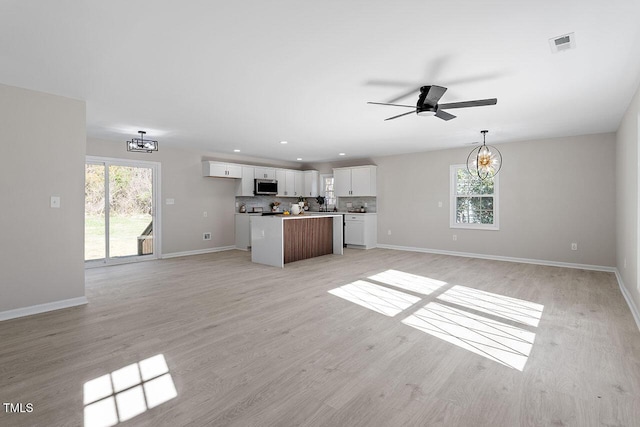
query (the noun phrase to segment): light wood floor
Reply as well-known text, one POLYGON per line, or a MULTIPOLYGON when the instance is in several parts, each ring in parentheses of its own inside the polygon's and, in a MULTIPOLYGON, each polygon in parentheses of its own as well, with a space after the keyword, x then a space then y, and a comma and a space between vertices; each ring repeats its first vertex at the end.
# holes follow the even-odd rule
POLYGON ((164 354, 178 396, 119 425, 168 426, 573 426, 640 426, 640 335, 612 273, 608 273, 376 249, 367 251, 347 250, 344 256, 331 255, 289 264, 283 269, 252 264, 248 252, 234 251, 87 270, 86 275, 88 305, 0 323, 0 402, 33 402, 33 413, 7 415, 0 406, 0 426, 80 426, 83 422, 83 383, 157 354, 164 354), (535 333, 535 340, 523 370, 513 369, 402 323, 404 319, 433 301, 535 333), (420 301, 391 318, 328 293, 333 289, 390 269, 439 280, 447 284, 429 296, 402 291, 420 297, 420 301), (437 299, 455 284, 544 305, 539 326, 527 326, 437 299))

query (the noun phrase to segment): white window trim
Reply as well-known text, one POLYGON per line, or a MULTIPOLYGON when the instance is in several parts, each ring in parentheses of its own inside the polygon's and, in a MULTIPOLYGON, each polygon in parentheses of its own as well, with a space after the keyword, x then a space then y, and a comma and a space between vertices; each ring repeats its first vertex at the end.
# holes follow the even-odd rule
MULTIPOLYGON (((328 178, 332 178, 335 176, 332 174, 320 174, 320 184, 319 195, 323 197, 326 197, 325 184, 325 179, 328 178)), ((333 190, 334 196, 335 201, 333 205, 333 206, 337 206, 338 197, 337 196, 335 190, 335 180, 334 182, 334 192, 333 190)), ((329 205, 325 201, 325 207, 327 207, 327 209, 329 205)))
POLYGON ((494 224, 479 224, 457 223, 456 220, 456 187, 455 183, 457 170, 461 168, 467 169, 465 164, 457 164, 455 165, 450 165, 450 228, 498 231, 499 229, 499 175, 497 175, 493 178, 494 182, 493 207, 494 213, 494 224))

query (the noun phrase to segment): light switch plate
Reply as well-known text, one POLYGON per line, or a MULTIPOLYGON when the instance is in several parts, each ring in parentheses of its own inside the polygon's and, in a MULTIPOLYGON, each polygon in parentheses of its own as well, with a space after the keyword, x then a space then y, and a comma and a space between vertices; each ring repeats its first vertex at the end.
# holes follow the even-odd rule
POLYGON ((172 198, 167 198, 166 200, 166 204, 168 205, 172 205, 175 204, 175 200, 172 198))
POLYGON ((50 207, 53 208, 60 208, 61 201, 59 196, 51 196, 50 201, 50 207))

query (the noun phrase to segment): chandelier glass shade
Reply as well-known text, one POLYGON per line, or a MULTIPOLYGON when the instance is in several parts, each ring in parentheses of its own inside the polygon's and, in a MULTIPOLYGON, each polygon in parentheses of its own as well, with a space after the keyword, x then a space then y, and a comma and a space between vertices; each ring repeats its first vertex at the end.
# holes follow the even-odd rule
POLYGON ((467 168, 470 174, 478 176, 481 180, 492 178, 498 173, 502 165, 502 156, 499 150, 493 146, 486 146, 486 134, 489 130, 482 130, 483 138, 483 145, 472 150, 467 159, 467 168))
POLYGON ((138 152, 145 152, 150 153, 154 151, 158 151, 158 142, 156 141, 147 139, 147 140, 144 139, 145 131, 138 131, 140 138, 133 138, 129 141, 127 141, 127 151, 138 152))

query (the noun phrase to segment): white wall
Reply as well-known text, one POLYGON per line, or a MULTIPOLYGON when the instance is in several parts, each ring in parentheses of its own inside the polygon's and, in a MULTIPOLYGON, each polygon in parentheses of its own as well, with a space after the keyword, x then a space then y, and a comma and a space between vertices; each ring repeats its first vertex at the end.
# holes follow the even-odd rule
POLYGON ((235 163, 258 164, 291 168, 296 168, 299 164, 286 162, 272 163, 261 159, 171 147, 163 144, 159 137, 159 151, 150 154, 126 152, 125 137, 120 141, 104 140, 90 138, 87 142, 87 155, 161 162, 162 234, 162 254, 166 255, 223 248, 235 245, 234 226, 236 179, 203 177, 201 161, 206 160, 227 160, 235 163), (212 239, 206 242, 202 239, 203 232, 212 232, 212 239), (176 200, 174 205, 165 205, 167 197, 176 200), (207 217, 202 216, 206 210, 207 217))
POLYGON ((0 313, 37 305, 84 298, 83 235, 85 134, 85 104, 81 101, 4 85, 0 85, 0 115, 2 122, 0 129, 0 199, 2 203, 0 210, 0 313), (61 208, 50 208, 50 196, 61 197, 61 208))
POLYGON ((640 140, 639 122, 638 117, 640 113, 640 88, 632 100, 616 134, 616 182, 617 196, 616 200, 617 208, 616 225, 617 247, 617 257, 616 264, 626 290, 634 302, 636 307, 640 309, 640 293, 638 279, 638 202, 638 168, 639 156, 638 147, 640 140))
MULTIPOLYGON (((432 250, 461 252, 547 261, 611 267, 615 266, 615 139, 613 134, 602 134, 503 144, 498 146, 503 155, 504 165, 500 173, 500 231, 490 231, 454 229, 449 228, 449 165, 463 164, 472 148, 445 150, 366 159, 358 163, 376 164, 378 168, 378 192, 377 203, 379 244, 432 250), (578 243, 578 251, 571 251, 571 242, 578 243), (455 233, 457 241, 452 240, 455 233)), ((337 165, 313 165, 322 171, 337 165)))

